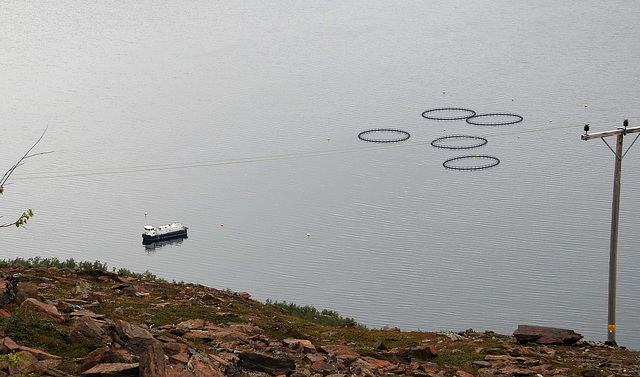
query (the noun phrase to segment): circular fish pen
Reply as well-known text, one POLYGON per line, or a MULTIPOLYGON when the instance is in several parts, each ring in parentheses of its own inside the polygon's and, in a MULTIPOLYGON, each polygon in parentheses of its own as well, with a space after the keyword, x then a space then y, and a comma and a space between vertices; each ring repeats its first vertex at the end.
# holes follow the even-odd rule
POLYGON ((422 117, 426 119, 435 120, 460 120, 469 118, 476 115, 476 112, 470 109, 462 108, 455 108, 438 108, 427 110, 422 113, 422 117))
POLYGON ((432 146, 437 148, 458 150, 463 149, 471 149, 475 148, 480 147, 488 143, 488 140, 485 138, 477 136, 463 135, 453 135, 449 136, 446 136, 435 139, 431 142, 432 146))
POLYGON ((490 113, 488 114, 479 114, 471 116, 466 118, 466 122, 473 125, 484 126, 502 126, 514 124, 518 123, 523 121, 523 117, 519 115, 515 114, 505 113, 490 113), (499 118, 507 118, 503 121, 495 121, 499 118))
POLYGON ((399 142, 404 141, 410 138, 410 134, 405 131, 397 129, 390 129, 386 128, 384 129, 372 129, 361 132, 358 134, 358 138, 363 141, 379 143, 388 143, 399 142), (375 137, 378 135, 382 135, 382 138, 375 137))
POLYGON ((443 162, 443 166, 448 169, 455 170, 462 170, 464 171, 477 170, 489 168, 496 166, 501 162, 497 157, 486 155, 468 155, 466 156, 460 156, 449 159, 443 162))

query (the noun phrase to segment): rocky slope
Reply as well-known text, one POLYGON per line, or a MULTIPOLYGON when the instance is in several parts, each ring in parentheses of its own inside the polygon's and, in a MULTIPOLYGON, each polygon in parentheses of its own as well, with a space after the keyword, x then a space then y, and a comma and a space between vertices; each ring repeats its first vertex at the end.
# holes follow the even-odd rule
POLYGON ((403 332, 398 329, 370 330, 352 326, 344 327, 324 326, 302 320, 279 308, 251 300, 249 294, 223 291, 198 285, 173 283, 139 278, 130 278, 98 270, 82 272, 68 269, 48 268, 28 268, 15 266, 4 268, 0 277, 0 351, 0 376, 165 376, 290 376, 297 377, 320 376, 459 376, 640 376, 640 353, 616 347, 585 341, 577 334, 568 331, 539 335, 534 333, 545 329, 520 327, 514 336, 469 330, 458 333, 403 332))

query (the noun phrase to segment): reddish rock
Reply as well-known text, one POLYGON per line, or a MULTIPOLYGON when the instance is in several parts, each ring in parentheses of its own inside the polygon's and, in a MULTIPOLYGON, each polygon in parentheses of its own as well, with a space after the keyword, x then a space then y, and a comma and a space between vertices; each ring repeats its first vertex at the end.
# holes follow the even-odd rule
POLYGON ((96 349, 87 355, 83 362, 81 366, 81 371, 86 371, 99 364, 112 363, 122 363, 126 361, 122 354, 106 347, 102 347, 96 349))
POLYGON ((186 333, 183 336, 187 339, 191 340, 198 339, 206 341, 212 341, 231 340, 246 339, 245 335, 226 330, 225 331, 205 330, 194 330, 186 333))
POLYGON ((94 319, 100 320, 104 320, 105 316, 101 314, 97 314, 91 311, 87 310, 77 310, 79 311, 74 311, 69 313, 69 317, 71 318, 75 318, 85 316, 94 319))
POLYGON ((230 362, 217 355, 211 354, 209 356, 213 361, 217 363, 221 366, 224 367, 228 365, 229 363, 230 362))
POLYGON ((185 321, 184 321, 176 325, 179 328, 181 328, 189 330, 200 330, 204 328, 205 327, 205 323, 203 320, 199 319, 193 319, 185 321))
POLYGON ((317 361, 311 365, 311 370, 317 373, 321 373, 326 374, 331 372, 332 371, 336 371, 337 369, 335 366, 328 363, 324 361, 317 361))
POLYGON ((383 340, 381 339, 374 344, 373 349, 376 350, 386 350, 387 348, 385 345, 383 340))
POLYGON ((69 303, 65 301, 58 301, 55 305, 59 312, 66 314, 72 313, 73 311, 77 309, 72 305, 69 303))
POLYGON ((438 352, 436 346, 432 344, 422 345, 411 349, 409 352, 411 356, 420 359, 426 359, 438 356, 438 352))
POLYGON ((91 284, 86 281, 82 280, 78 280, 77 282, 76 280, 76 285, 71 292, 71 294, 76 295, 88 295, 92 293, 92 289, 91 284))
POLYGON ((251 333, 260 330, 250 325, 248 326, 239 325, 237 326, 233 325, 228 327, 210 327, 206 330, 193 330, 186 333, 183 335, 188 339, 201 339, 207 341, 235 341, 248 342, 251 333))
POLYGON ((166 353, 171 355, 174 354, 183 353, 187 351, 188 347, 188 345, 183 343, 173 342, 169 342, 167 343, 163 343, 162 346, 166 353))
POLYGON ((142 327, 120 320, 118 320, 114 326, 116 333, 120 339, 126 346, 129 349, 133 349, 140 352, 155 341, 152 334, 142 327))
POLYGON ((15 295, 15 302, 21 303, 28 298, 32 298, 40 301, 44 301, 43 297, 40 293, 36 284, 31 282, 19 282, 17 286, 17 291, 15 295))
POLYGON ((69 339, 71 343, 88 345, 91 346, 102 346, 112 341, 112 339, 108 331, 104 328, 102 324, 94 320, 89 317, 83 316, 74 321, 70 328, 69 339))
POLYGON ((352 348, 345 345, 330 345, 321 347, 324 351, 340 360, 349 362, 358 359, 361 355, 352 348))
POLYGON ((370 357, 364 357, 363 360, 364 361, 368 364, 370 368, 375 368, 379 370, 382 370, 390 367, 392 364, 391 362, 384 360, 377 359, 370 357))
POLYGON ((47 374, 49 374, 48 371, 49 371, 56 368, 62 363, 62 359, 48 359, 44 360, 40 360, 34 364, 37 371, 47 371, 47 374))
POLYGON ((38 360, 60 359, 61 359, 61 357, 50 354, 40 350, 28 347, 22 346, 20 346, 18 350, 28 352, 35 356, 38 360))
POLYGON ((291 350, 300 352, 305 353, 316 353, 317 351, 315 347, 309 340, 301 339, 287 338, 282 341, 284 347, 291 350))
POLYGON ((10 375, 14 376, 20 374, 27 375, 36 371, 37 367, 36 363, 38 362, 37 358, 29 352, 20 351, 14 354, 16 357, 17 363, 10 365, 8 369, 10 375))
POLYGON ((498 369, 490 368, 480 368, 482 369, 478 369, 478 377, 493 377, 499 374, 499 373, 498 369))
POLYGON ((180 353, 170 356, 169 359, 170 362, 176 364, 184 364, 188 363, 189 359, 189 357, 187 353, 183 352, 184 353, 180 353))
POLYGON ((295 363, 292 359, 284 358, 277 358, 266 354, 254 352, 243 352, 239 354, 240 366, 245 369, 261 371, 267 373, 271 373, 275 371, 290 371, 295 370, 295 363))
POLYGON ((44 314, 44 315, 54 319, 59 322, 63 320, 62 316, 56 307, 50 304, 44 303, 33 298, 26 298, 20 306, 23 308, 44 314))
POLYGON ((114 377, 135 377, 139 376, 139 363, 133 363, 131 364, 127 363, 107 363, 103 364, 99 364, 82 373, 82 376, 93 377, 107 377, 105 376, 114 377))
POLYGON ((260 328, 255 325, 248 323, 232 323, 228 325, 228 329, 239 332, 247 334, 259 334, 263 332, 260 328))
POLYGON ((507 366, 499 370, 499 373, 503 375, 512 376, 529 376, 534 375, 532 371, 528 369, 524 369, 517 365, 507 365, 507 366))
POLYGON ((180 365, 168 365, 166 368, 166 377, 197 377, 194 372, 191 371, 180 365))
POLYGON ((0 354, 4 354, 16 351, 21 347, 9 337, 6 337, 0 341, 0 354))
POLYGON ((519 343, 526 343, 531 342, 548 345, 571 345, 582 339, 582 335, 577 333, 572 330, 557 328, 537 326, 527 325, 519 325, 517 330, 513 334, 519 343))
POLYGON ((224 377, 225 375, 216 365, 209 360, 201 357, 197 355, 194 355, 189 362, 189 365, 194 371, 197 377, 224 377))
POLYGON ((247 292, 238 292, 237 295, 243 298, 248 299, 252 296, 247 292))
POLYGON ((140 377, 165 377, 165 360, 162 346, 158 340, 147 347, 145 351, 140 354, 139 371, 140 377))

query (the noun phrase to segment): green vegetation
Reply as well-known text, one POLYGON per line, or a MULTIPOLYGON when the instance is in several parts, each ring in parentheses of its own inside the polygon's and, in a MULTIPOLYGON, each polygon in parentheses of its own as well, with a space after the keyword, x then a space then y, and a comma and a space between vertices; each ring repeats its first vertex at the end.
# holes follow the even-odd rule
MULTIPOLYGON (((480 367, 475 361, 486 360, 488 355, 511 355, 514 337, 487 332, 443 333, 411 331, 401 331, 397 329, 369 329, 356 323, 352 318, 346 318, 331 310, 318 310, 313 307, 269 300, 263 303, 248 299, 228 289, 219 290, 202 286, 198 284, 174 283, 153 279, 153 274, 134 274, 124 268, 117 272, 132 277, 125 280, 108 271, 106 264, 99 262, 76 262, 72 259, 62 262, 54 258, 35 258, 0 261, 0 266, 15 276, 18 282, 37 289, 42 296, 63 301, 74 298, 92 301, 92 311, 111 321, 121 320, 132 323, 140 323, 152 328, 168 325, 163 331, 170 338, 178 335, 170 330, 183 321, 197 319, 222 327, 243 323, 260 328, 263 332, 254 339, 282 340, 288 338, 307 339, 316 347, 339 344, 347 345, 363 356, 403 364, 410 359, 422 368, 440 368, 442 375, 451 376, 459 369, 476 376, 480 367), (435 346, 436 353, 424 352, 424 346, 435 346)), ((71 375, 80 375, 78 360, 86 356, 94 348, 84 345, 68 345, 71 318, 55 321, 20 307, 16 301, 2 307, 7 313, 0 317, 0 327, 6 336, 24 346, 40 349, 63 358, 59 369, 71 375)), ((555 354, 546 352, 537 359, 553 368, 565 369, 565 375, 579 375, 592 366, 588 359, 592 353, 577 352, 578 348, 566 346, 550 347, 555 354)), ((637 365, 638 353, 606 348, 586 348, 604 359, 613 360, 622 365, 637 365)), ((210 353, 211 347, 219 347, 218 340, 192 339, 190 346, 210 353)), ((0 356, 0 365, 6 366, 20 358, 20 354, 0 356)))
POLYGON ((77 263, 73 258, 62 261, 56 258, 31 257, 26 259, 20 258, 16 258, 12 260, 0 260, 0 267, 6 267, 14 265, 18 265, 26 267, 44 267, 48 268, 52 267, 73 269, 81 271, 96 270, 106 270, 106 264, 96 261, 92 263, 90 262, 81 262, 77 263))
MULTIPOLYGON (((0 366, 13 366, 17 365, 21 363, 20 353, 9 353, 11 354, 0 355, 0 366)), ((15 373, 16 377, 31 377, 35 376, 35 373, 29 373, 27 374, 19 372, 20 373, 15 373)))
POLYGON ((63 357, 84 357, 91 351, 87 346, 81 345, 69 345, 66 336, 67 332, 59 329, 50 321, 44 319, 36 314, 24 309, 17 308, 12 311, 11 317, 0 317, 0 327, 4 328, 5 334, 18 343, 29 347, 45 349, 51 353, 63 357))
MULTIPOLYGON (((0 268, 16 265, 27 267, 43 267, 48 268, 52 267, 73 269, 79 271, 87 271, 94 270, 107 271, 107 264, 99 261, 89 262, 85 261, 77 262, 72 258, 62 261, 57 258, 43 258, 37 256, 25 259, 23 258, 18 258, 6 260, 0 260, 0 268)), ((125 268, 121 268, 116 271, 115 266, 112 270, 113 273, 123 276, 137 278, 144 278, 152 280, 158 280, 157 276, 147 270, 145 273, 135 273, 125 268)))
POLYGON ((464 344, 466 343, 454 344, 447 348, 443 348, 439 350, 438 355, 435 360, 439 365, 444 366, 449 365, 459 367, 461 368, 469 365, 475 361, 480 361, 485 359, 487 347, 490 349, 494 349, 496 354, 506 354, 502 345, 494 344, 484 342, 481 344, 464 344), (482 352, 476 352, 476 349, 482 349, 482 352))
POLYGON ((361 327, 353 318, 343 317, 334 311, 323 309, 321 312, 314 307, 308 305, 302 306, 284 301, 280 302, 267 299, 265 303, 267 305, 276 306, 286 310, 294 316, 319 324, 331 326, 357 326, 361 327))

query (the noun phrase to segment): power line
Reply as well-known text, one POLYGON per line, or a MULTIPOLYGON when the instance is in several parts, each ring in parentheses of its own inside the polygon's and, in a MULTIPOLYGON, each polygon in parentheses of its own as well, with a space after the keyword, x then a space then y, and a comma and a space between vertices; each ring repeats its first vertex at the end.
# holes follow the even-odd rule
MULTIPOLYGON (((399 143, 388 143, 322 151, 298 152, 260 156, 187 163, 159 164, 109 168, 63 171, 56 173, 23 173, 13 179, 15 181, 30 179, 45 179, 92 176, 124 174, 157 171, 164 171, 195 168, 254 163, 273 161, 328 156, 341 154, 365 152, 383 149, 412 147, 430 145, 433 140, 409 141, 399 143)), ((525 130, 521 128, 481 134, 485 137, 490 137, 528 134, 546 132, 563 129, 582 127, 583 124, 564 124, 525 130)), ((597 121, 589 124, 610 124, 610 121, 597 121)))

